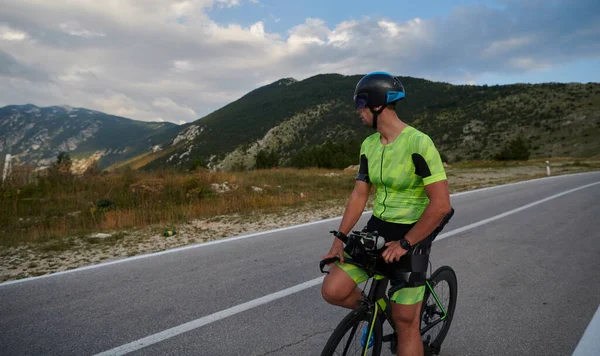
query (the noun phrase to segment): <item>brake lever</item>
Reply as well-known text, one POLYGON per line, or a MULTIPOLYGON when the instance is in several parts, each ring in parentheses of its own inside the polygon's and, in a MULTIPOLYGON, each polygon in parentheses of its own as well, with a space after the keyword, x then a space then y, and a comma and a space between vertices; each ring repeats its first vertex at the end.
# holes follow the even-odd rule
POLYGON ((329 273, 329 271, 324 271, 324 267, 329 264, 335 262, 339 261, 340 259, 339 257, 335 256, 336 257, 331 257, 320 261, 320 269, 322 273, 330 274, 329 273))

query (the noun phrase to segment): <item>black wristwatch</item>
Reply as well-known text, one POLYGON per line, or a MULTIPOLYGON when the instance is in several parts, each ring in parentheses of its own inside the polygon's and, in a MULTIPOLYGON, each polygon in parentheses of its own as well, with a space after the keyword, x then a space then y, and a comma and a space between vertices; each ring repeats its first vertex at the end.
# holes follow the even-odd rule
POLYGON ((411 249, 412 247, 409 241, 405 239, 400 239, 399 241, 400 245, 403 249, 407 251, 411 249))
POLYGON ((347 235, 340 231, 336 231, 334 235, 337 238, 344 242, 344 243, 347 242, 347 235))

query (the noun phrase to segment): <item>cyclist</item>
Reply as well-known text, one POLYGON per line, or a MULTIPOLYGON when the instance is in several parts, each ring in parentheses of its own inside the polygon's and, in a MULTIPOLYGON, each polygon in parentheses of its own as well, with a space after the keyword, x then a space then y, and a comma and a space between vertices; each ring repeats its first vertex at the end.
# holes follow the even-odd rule
MULTIPOLYGON (((338 229, 340 234, 348 234, 359 219, 366 205, 372 183, 376 186, 373 213, 365 228, 366 231, 377 231, 386 241, 382 255, 391 287, 392 313, 398 336, 398 356, 423 355, 423 347, 420 332, 420 310, 425 289, 425 270, 416 272, 406 268, 406 260, 413 254, 429 254, 431 241, 427 238, 436 228, 451 208, 446 174, 438 151, 429 136, 400 120, 396 113, 395 104, 406 96, 401 80, 385 72, 373 72, 364 76, 357 84, 354 94, 355 107, 363 122, 378 131, 363 140, 360 152, 360 167, 354 186, 338 229)), ((352 309, 356 307, 361 297, 361 291, 356 285, 366 280, 367 276, 361 268, 344 261, 350 257, 345 253, 343 243, 335 237, 331 249, 322 259, 338 256, 340 261, 331 266, 330 273, 325 277, 321 292, 324 299, 331 304, 352 309)))

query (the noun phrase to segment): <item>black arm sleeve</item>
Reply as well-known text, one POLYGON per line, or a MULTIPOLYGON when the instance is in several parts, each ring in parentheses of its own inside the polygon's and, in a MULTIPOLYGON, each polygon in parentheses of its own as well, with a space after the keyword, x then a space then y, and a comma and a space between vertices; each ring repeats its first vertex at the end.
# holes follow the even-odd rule
POLYGON ((423 157, 419 154, 415 153, 412 156, 413 163, 415 167, 415 173, 423 178, 427 178, 427 177, 431 176, 431 172, 427 163, 423 157))

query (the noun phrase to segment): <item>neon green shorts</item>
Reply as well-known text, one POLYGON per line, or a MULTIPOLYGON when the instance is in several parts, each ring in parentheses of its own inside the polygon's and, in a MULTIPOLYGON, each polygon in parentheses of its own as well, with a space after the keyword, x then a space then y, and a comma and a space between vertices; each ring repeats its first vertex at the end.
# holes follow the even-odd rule
MULTIPOLYGON (((409 305, 415 304, 423 300, 425 289, 425 285, 417 287, 408 287, 400 289, 393 294, 390 299, 393 302, 398 304, 409 305)), ((357 285, 367 280, 368 276, 363 269, 351 263, 345 263, 342 265, 339 261, 334 264, 339 267, 350 276, 357 285)), ((381 279, 385 277, 380 275, 375 275, 374 279, 381 279)), ((346 258, 350 258, 347 255, 346 258)))

